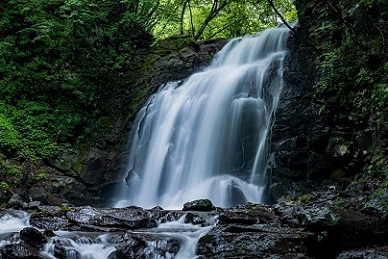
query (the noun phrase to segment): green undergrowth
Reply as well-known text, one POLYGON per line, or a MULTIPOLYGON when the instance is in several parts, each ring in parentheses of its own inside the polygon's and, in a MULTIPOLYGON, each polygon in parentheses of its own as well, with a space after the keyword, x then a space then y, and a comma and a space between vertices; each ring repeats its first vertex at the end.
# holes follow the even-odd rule
POLYGON ((388 131, 388 31, 388 1, 368 0, 355 2, 348 0, 340 0, 338 1, 313 1, 307 5, 314 8, 311 14, 315 19, 311 22, 309 30, 311 42, 314 47, 321 74, 317 85, 319 90, 316 96, 322 106, 320 111, 326 113, 326 123, 333 129, 339 132, 353 132, 348 140, 352 145, 352 155, 358 159, 359 167, 346 165, 342 168, 347 174, 354 168, 360 173, 363 167, 365 172, 372 171, 376 174, 384 175, 385 168, 381 164, 387 165, 388 145, 386 135, 388 131))
POLYGON ((321 10, 325 8, 326 12, 322 18, 322 22, 317 24, 312 33, 319 59, 319 65, 323 73, 318 84, 320 91, 319 97, 328 108, 339 108, 348 115, 346 119, 361 127, 368 125, 380 129, 388 117, 388 47, 386 43, 388 36, 388 25, 386 21, 388 16, 388 4, 382 1, 363 1, 359 4, 346 0, 341 0, 337 5, 328 2, 321 10))

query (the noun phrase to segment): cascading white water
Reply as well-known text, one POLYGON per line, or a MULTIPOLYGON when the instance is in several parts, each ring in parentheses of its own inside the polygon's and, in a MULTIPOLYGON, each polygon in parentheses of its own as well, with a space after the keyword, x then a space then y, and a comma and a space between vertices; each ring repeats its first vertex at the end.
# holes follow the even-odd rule
MULTIPOLYGON (((108 243, 108 234, 105 234, 94 237, 79 236, 73 233, 65 231, 56 231, 57 236, 50 238, 47 244, 45 244, 40 253, 43 258, 58 258, 55 255, 55 246, 59 246, 66 258, 89 259, 104 259, 108 258, 116 251, 114 244, 108 243)), ((30 216, 27 212, 21 211, 10 211, 3 214, 0 212, 0 259, 1 257, 1 249, 6 246, 11 244, 15 244, 20 242, 19 232, 26 227, 31 227, 29 222, 30 216)))
MULTIPOLYGON (((144 252, 146 258, 165 259, 193 259, 197 258, 196 251, 197 244, 200 238, 206 235, 209 231, 215 227, 217 219, 217 217, 212 217, 208 216, 204 225, 196 225, 189 223, 185 223, 186 219, 186 214, 177 220, 159 224, 157 229, 154 229, 153 232, 141 232, 147 235, 147 238, 151 240, 146 242, 147 246, 144 252), (171 253, 167 251, 168 242, 175 239, 179 244, 179 248, 175 249, 178 250, 171 253)), ((206 219, 206 215, 204 215, 206 219)))
POLYGON ((18 239, 19 231, 26 227, 30 227, 29 221, 30 215, 24 211, 20 211, 14 210, 16 211, 11 211, 4 213, 0 213, 0 259, 1 257, 1 249, 5 246, 14 242, 18 239))
POLYGON ((55 259, 55 246, 59 245, 62 250, 63 255, 70 259, 104 259, 111 258, 112 254, 116 251, 114 245, 108 242, 108 234, 104 234, 93 238, 81 236, 76 235, 69 232, 61 232, 63 233, 56 232, 61 235, 51 238, 47 244, 43 248, 41 254, 43 256, 46 258, 55 259))
POLYGON ((210 67, 204 71, 193 75, 184 82, 171 82, 161 87, 157 93, 153 95, 139 113, 132 134, 131 147, 126 179, 127 185, 120 192, 120 200, 115 206, 137 205, 148 208, 158 205, 168 209, 181 208, 183 203, 200 198, 209 198, 216 206, 228 207, 249 202, 260 203, 265 184, 265 172, 267 165, 267 143, 270 124, 283 84, 282 74, 283 70, 282 65, 285 54, 286 39, 288 32, 288 28, 276 28, 267 30, 256 36, 233 39, 219 52, 210 67))
POLYGON ((29 221, 30 216, 27 212, 14 210, 16 211, 10 211, 3 214, 0 213, 0 234, 18 232, 24 228, 30 226, 29 221))

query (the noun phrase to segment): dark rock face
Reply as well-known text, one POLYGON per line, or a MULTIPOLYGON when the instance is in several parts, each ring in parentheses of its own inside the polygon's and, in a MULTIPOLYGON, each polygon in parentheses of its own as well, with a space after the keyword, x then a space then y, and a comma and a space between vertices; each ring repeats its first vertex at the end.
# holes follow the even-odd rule
POLYGON ((307 192, 313 187, 308 181, 326 177, 332 162, 327 155, 327 144, 330 136, 329 129, 324 123, 324 119, 319 113, 319 106, 314 98, 314 87, 318 77, 318 72, 315 65, 314 56, 311 50, 304 40, 305 36, 303 30, 297 28, 297 32, 289 35, 288 44, 288 53, 285 59, 285 69, 284 73, 285 83, 278 105, 276 112, 276 117, 273 125, 271 141, 272 145, 271 149, 274 155, 274 159, 272 173, 272 182, 269 200, 276 200, 285 195, 296 195, 307 192))
MULTIPOLYGON (((273 179, 269 196, 273 201, 285 196, 296 196, 332 185, 342 188, 352 197, 369 195, 370 201, 362 205, 365 209, 381 215, 387 215, 386 195, 386 153, 387 148, 386 125, 377 126, 372 118, 374 113, 373 109, 363 115, 359 114, 354 98, 357 87, 364 89, 375 87, 366 84, 362 86, 353 85, 358 70, 363 70, 362 63, 352 58, 352 54, 345 52, 337 52, 350 62, 338 65, 338 69, 350 67, 352 72, 337 73, 348 80, 328 81, 327 76, 331 73, 337 74, 335 65, 333 70, 328 69, 324 62, 320 64, 328 71, 319 71, 317 59, 323 60, 324 55, 331 52, 321 46, 328 44, 333 49, 339 48, 347 42, 349 50, 354 44, 354 49, 358 50, 357 45, 353 40, 348 38, 347 28, 335 27, 331 29, 326 27, 327 24, 342 23, 343 16, 339 15, 338 10, 350 10, 350 6, 359 7, 355 2, 337 1, 332 2, 313 0, 296 0, 295 5, 298 12, 299 24, 295 32, 288 40, 289 53, 287 54, 284 74, 286 83, 279 104, 273 129, 272 148, 274 159, 273 179), (380 158, 381 169, 376 161, 380 158)), ((373 8, 359 8, 357 13, 352 12, 352 28, 360 27, 362 22, 355 17, 361 14, 365 17, 378 17, 369 13, 373 8)), ((373 34, 368 36, 368 41, 372 42, 373 34)), ((362 53, 371 51, 368 46, 362 53)))
MULTIPOLYGON (((271 142, 271 151, 273 155, 272 174, 267 202, 274 202, 282 197, 289 196, 297 196, 333 185, 339 185, 346 189, 349 184, 359 185, 354 177, 362 173, 367 159, 366 154, 370 154, 371 150, 380 148, 376 135, 368 131, 358 129, 346 118, 348 114, 340 107, 324 108, 322 101, 318 97, 317 83, 320 78, 320 74, 311 42, 309 40, 309 30, 315 22, 311 12, 316 6, 310 1, 297 1, 300 14, 300 25, 296 28, 296 32, 290 35, 287 46, 288 50, 284 65, 285 69, 284 73, 285 83, 276 112, 276 117, 273 124, 271 142)), ((370 189, 360 186, 355 189, 364 190, 370 189)), ((384 207, 384 203, 379 202, 378 207, 384 207)), ((380 208, 375 209, 383 213, 380 208)), ((370 202, 371 208, 374 202, 370 202)))

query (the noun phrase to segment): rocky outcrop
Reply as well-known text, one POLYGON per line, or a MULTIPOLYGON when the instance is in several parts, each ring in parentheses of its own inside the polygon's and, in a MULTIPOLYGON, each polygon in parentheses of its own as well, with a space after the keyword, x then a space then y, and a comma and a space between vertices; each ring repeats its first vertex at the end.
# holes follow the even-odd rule
POLYGON ((199 199, 201 200, 196 200, 189 202, 185 203, 183 206, 183 211, 188 211, 192 210, 197 211, 211 211, 215 209, 215 208, 212 203, 209 199, 199 199))
POLYGON ((272 129, 271 150, 273 157, 271 173, 272 173, 267 202, 273 202, 283 197, 295 197, 312 192, 319 189, 326 189, 333 185, 337 188, 350 189, 356 186, 368 195, 373 195, 374 201, 369 202, 370 206, 374 203, 380 212, 384 214, 383 209, 386 205, 380 195, 386 196, 386 192, 379 185, 385 186, 386 166, 386 161, 383 154, 387 141, 383 134, 375 131, 369 126, 361 126, 361 122, 353 119, 350 111, 354 108, 353 100, 341 103, 336 95, 334 88, 325 90, 319 89, 318 83, 322 75, 317 62, 316 38, 312 39, 314 31, 322 21, 315 16, 320 15, 324 18, 326 14, 319 13, 319 8, 330 8, 320 1, 296 1, 300 22, 296 29, 295 33, 290 34, 287 45, 288 53, 285 59, 285 69, 284 74, 285 84, 281 94, 272 129), (368 163, 370 169, 365 170, 368 163))
MULTIPOLYGON (((382 218, 371 214, 359 211, 356 203, 349 198, 344 199, 333 193, 317 193, 310 201, 291 201, 277 204, 272 206, 253 204, 224 209, 218 208, 211 212, 195 211, 169 211, 158 208, 147 210, 137 207, 131 207, 119 209, 105 208, 40 206, 30 216, 31 227, 25 228, 18 234, 11 236, 12 243, 1 247, 4 257, 9 258, 25 257, 32 258, 42 258, 42 246, 53 244, 52 250, 57 258, 65 258, 71 242, 66 241, 65 237, 84 244, 102 244, 103 249, 113 258, 148 258, 152 255, 173 255, 178 253, 185 239, 179 236, 183 229, 168 235, 163 233, 167 228, 159 229, 155 228, 161 223, 175 221, 186 215, 183 221, 190 224, 186 226, 209 227, 209 232, 199 239, 196 250, 199 258, 344 258, 371 258, 378 255, 385 259, 388 254, 388 222, 382 218), (58 236, 56 230, 68 231, 65 236, 58 236), (211 218, 217 218, 217 223, 213 225, 211 218)), ((7 240, 8 236, 2 236, 2 240, 7 240)), ((74 252, 80 253, 73 247, 74 252)))
POLYGON ((327 152, 327 148, 330 136, 329 128, 324 122, 324 116, 319 113, 319 105, 314 95, 316 90, 315 86, 319 75, 315 62, 315 58, 311 48, 305 40, 306 36, 304 31, 300 27, 296 27, 296 33, 290 33, 288 40, 287 47, 288 51, 284 63, 285 70, 284 73, 285 84, 281 93, 272 130, 271 143, 271 149, 273 153, 272 183, 271 183, 269 200, 274 201, 285 195, 299 195, 310 192, 314 187, 314 180, 327 177, 330 171, 332 162, 327 152))

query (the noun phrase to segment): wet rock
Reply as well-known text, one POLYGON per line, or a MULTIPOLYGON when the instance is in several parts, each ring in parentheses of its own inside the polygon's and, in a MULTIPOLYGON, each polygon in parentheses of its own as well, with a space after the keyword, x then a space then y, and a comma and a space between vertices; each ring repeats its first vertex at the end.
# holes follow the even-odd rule
POLYGON ((388 221, 388 191, 382 188, 381 188, 375 192, 372 197, 364 206, 363 211, 376 215, 378 215, 382 218, 388 221))
POLYGON ((42 229, 55 231, 59 230, 63 230, 67 228, 69 224, 69 220, 68 219, 64 217, 48 216, 40 214, 35 214, 30 217, 30 224, 38 228, 42 229))
POLYGON ((38 209, 40 207, 41 203, 40 201, 31 201, 33 202, 29 202, 27 206, 28 208, 29 209, 38 209))
POLYGON ((19 194, 13 194, 11 198, 10 198, 8 202, 8 206, 14 208, 23 208, 25 205, 23 201, 23 200, 19 194))
POLYGON ((332 226, 332 230, 338 232, 341 238, 341 244, 342 248, 347 249, 351 249, 355 247, 366 247, 376 245, 387 245, 388 231, 388 222, 377 216, 367 214, 361 211, 353 209, 337 209, 335 213, 339 216, 337 222, 332 226))
POLYGON ((159 240, 153 240, 147 241, 147 247, 144 251, 145 258, 170 258, 176 255, 180 249, 181 248, 181 244, 180 239, 172 236, 168 238, 166 237, 159 240))
POLYGON ((174 211, 166 212, 163 214, 155 214, 154 210, 152 213, 154 217, 158 218, 158 220, 160 223, 164 223, 172 221, 175 221, 179 219, 185 215, 187 213, 185 213, 181 211, 174 211))
POLYGON ((347 251, 341 252, 337 258, 340 259, 387 259, 388 257, 388 248, 384 248, 381 250, 373 249, 369 249, 362 251, 347 251))
POLYGON ((302 226, 317 225, 315 224, 326 225, 334 225, 337 223, 338 219, 338 215, 337 215, 327 207, 325 206, 315 206, 311 207, 303 208, 302 210, 298 211, 296 215, 298 219, 302 226))
POLYGON ((208 219, 207 215, 204 215, 192 213, 187 213, 185 217, 185 223, 190 223, 194 225, 200 225, 204 226, 207 225, 208 219))
POLYGON ((230 223, 246 224, 267 223, 273 221, 276 217, 275 213, 273 212, 271 208, 265 205, 249 205, 245 206, 239 206, 235 208, 225 209, 218 211, 220 224, 232 224, 230 223))
POLYGON ((137 236, 129 235, 131 234, 127 233, 122 235, 112 237, 109 241, 118 245, 115 245, 116 250, 115 255, 117 259, 137 258, 141 258, 141 254, 142 256, 146 247, 146 245, 145 241, 141 238, 137 236))
POLYGON ((0 204, 5 203, 7 203, 11 197, 11 193, 5 190, 0 190, 0 204))
POLYGON ((26 243, 38 249, 42 248, 45 243, 47 243, 46 237, 38 230, 36 228, 30 227, 26 227, 20 231, 20 239, 24 241, 26 243))
POLYGON ((2 258, 11 259, 18 259, 22 258, 31 259, 42 259, 45 257, 40 256, 39 251, 34 249, 30 249, 32 248, 21 243, 17 244, 10 244, 0 249, 0 254, 2 258))
POLYGON ((328 140, 330 136, 329 128, 324 122, 325 114, 319 114, 319 105, 314 98, 315 85, 318 78, 318 72, 315 62, 314 53, 304 40, 307 36, 304 30, 298 27, 296 33, 289 36, 287 44, 288 52, 285 58, 284 65, 285 69, 284 73, 285 85, 281 94, 276 112, 276 118, 272 128, 271 147, 274 157, 272 172, 272 181, 269 193, 267 198, 268 202, 274 202, 285 196, 289 195, 291 191, 300 194, 307 193, 315 187, 312 181, 306 181, 306 179, 320 179, 326 177, 328 169, 332 164, 326 153, 326 148, 328 140))
POLYGON ((78 224, 89 225, 95 225, 103 227, 117 227, 125 229, 152 228, 157 226, 157 222, 155 218, 153 218, 151 213, 141 208, 108 209, 100 209, 89 207, 82 207, 76 209, 72 211, 68 211, 66 215, 69 220, 78 224))
POLYGON ((56 236, 56 235, 53 230, 49 229, 45 229, 43 233, 46 237, 52 237, 56 236))
POLYGON ((204 258, 236 258, 240 257, 245 258, 273 258, 277 255, 281 258, 296 258, 297 254, 305 254, 306 250, 303 246, 303 235, 302 237, 291 230, 287 234, 280 232, 253 232, 247 229, 247 232, 233 233, 214 231, 200 239, 198 246, 198 254, 206 257, 204 258))
POLYGON ((185 203, 183 206, 183 211, 211 211, 215 209, 215 208, 212 203, 209 199, 198 199, 200 200, 196 200, 189 202, 185 203))
POLYGON ((67 200, 71 203, 75 205, 81 205, 90 203, 92 199, 87 187, 72 177, 66 176, 58 176, 52 180, 52 191, 67 200))
MULTIPOLYGON (((42 228, 68 230, 73 232, 75 236, 79 235, 94 239, 104 233, 109 233, 107 242, 116 248, 115 254, 116 258, 146 258, 158 256, 168 256, 177 254, 181 246, 180 237, 172 235, 164 235, 165 230, 155 229, 158 222, 174 221, 184 216, 186 222, 200 226, 212 225, 208 220, 214 216, 218 216, 218 220, 214 228, 199 240, 197 248, 199 258, 334 258, 339 255, 345 258, 363 258, 358 256, 382 256, 386 250, 380 249, 373 253, 369 252, 373 247, 386 247, 388 238, 388 222, 378 216, 355 209, 352 198, 342 198, 348 206, 340 206, 339 201, 327 198, 327 192, 320 194, 316 194, 313 199, 304 202, 298 201, 276 204, 272 206, 252 204, 226 209, 217 209, 211 212, 146 210, 138 207, 130 207, 118 209, 85 207, 71 207, 63 208, 52 206, 41 206, 30 218, 31 224, 42 228)), ((27 229, 33 234, 21 234, 20 240, 18 235, 6 238, 16 244, 7 248, 11 255, 21 250, 20 256, 34 256, 37 249, 48 237, 53 236, 59 242, 55 249, 55 255, 59 258, 66 258, 66 248, 69 244, 61 240, 51 231, 46 231, 44 235, 32 227, 27 229), (33 240, 42 240, 35 244, 33 240), (36 234, 38 238, 30 238, 36 234)))
POLYGON ((100 185, 106 180, 104 177, 104 172, 108 171, 108 158, 107 154, 103 151, 96 148, 92 148, 87 154, 83 156, 78 159, 73 167, 77 172, 82 180, 86 183, 90 185, 100 185))

